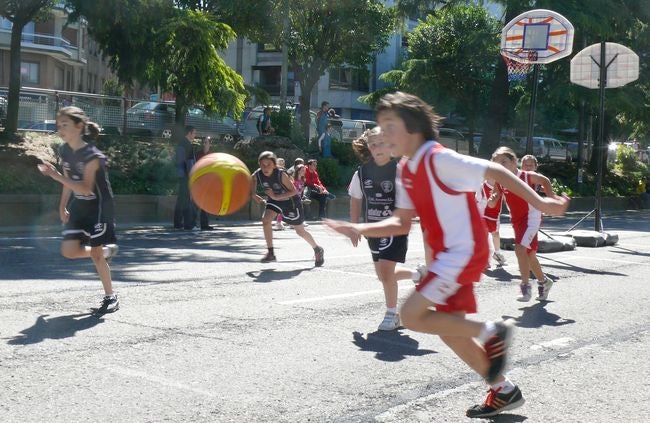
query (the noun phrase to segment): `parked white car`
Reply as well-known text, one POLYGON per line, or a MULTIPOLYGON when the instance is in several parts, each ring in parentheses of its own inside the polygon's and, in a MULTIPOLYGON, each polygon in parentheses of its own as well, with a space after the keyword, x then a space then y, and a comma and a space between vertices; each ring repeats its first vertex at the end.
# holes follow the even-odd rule
MULTIPOLYGON (((570 161, 573 159, 571 150, 567 144, 553 138, 547 137, 532 137, 532 154, 538 158, 556 161, 570 161)), ((527 141, 527 137, 520 137, 520 151, 521 155, 524 155, 526 151, 527 141)))

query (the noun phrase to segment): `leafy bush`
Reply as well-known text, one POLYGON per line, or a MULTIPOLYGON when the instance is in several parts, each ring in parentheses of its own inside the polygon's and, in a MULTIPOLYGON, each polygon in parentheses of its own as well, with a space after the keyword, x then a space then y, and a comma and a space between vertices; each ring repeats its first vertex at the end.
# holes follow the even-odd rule
POLYGON ((126 137, 115 136, 102 137, 98 142, 98 148, 106 154, 108 159, 109 177, 115 194, 137 194, 168 195, 174 193, 177 185, 177 178, 175 172, 173 147, 167 142, 154 142, 126 137))
POLYGON ((616 162, 615 167, 623 174, 639 170, 640 164, 641 164, 637 159, 637 155, 635 150, 630 146, 625 145, 621 145, 617 148, 616 155, 616 162))
POLYGON ((341 174, 339 165, 338 160, 331 158, 324 159, 318 159, 318 172, 320 179, 326 187, 330 188, 335 187, 341 187, 341 174))
POLYGON ((339 160, 342 165, 349 165, 358 166, 359 162, 354 153, 352 149, 352 145, 347 143, 337 142, 332 142, 332 155, 339 160))
POLYGON ((295 124, 295 120, 293 115, 290 110, 284 109, 286 110, 273 110, 271 113, 271 120, 275 129, 275 134, 279 136, 290 138, 292 133, 292 128, 295 124))

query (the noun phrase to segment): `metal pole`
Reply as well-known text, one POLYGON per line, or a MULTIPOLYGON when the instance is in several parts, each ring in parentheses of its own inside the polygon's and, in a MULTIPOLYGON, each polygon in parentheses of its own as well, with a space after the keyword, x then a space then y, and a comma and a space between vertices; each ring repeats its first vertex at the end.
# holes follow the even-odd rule
POLYGON ((280 104, 281 111, 284 111, 286 107, 288 80, 288 47, 289 25, 289 4, 288 0, 284 0, 283 26, 282 49, 281 81, 280 104))
POLYGON ((596 157, 597 163, 597 171, 595 203, 595 231, 602 232, 601 201, 601 197, 603 170, 603 148, 606 146, 604 138, 605 101, 605 92, 607 77, 606 52, 606 46, 605 41, 601 41, 600 61, 599 94, 599 131, 598 142, 596 146, 597 153, 596 157))
POLYGON ((533 154, 533 137, 534 127, 535 113, 537 94, 539 75, 539 64, 535 63, 533 67, 533 84, 530 104, 528 124, 527 138, 526 149, 526 154, 533 154))

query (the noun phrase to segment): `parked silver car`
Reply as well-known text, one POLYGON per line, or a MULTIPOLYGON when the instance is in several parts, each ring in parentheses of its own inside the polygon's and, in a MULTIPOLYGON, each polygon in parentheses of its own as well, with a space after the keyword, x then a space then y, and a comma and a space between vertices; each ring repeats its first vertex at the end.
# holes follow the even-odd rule
MULTIPOLYGON (((137 103, 126 111, 127 119, 127 134, 145 134, 167 138, 171 137, 175 119, 175 104, 145 101, 137 103)), ((185 124, 196 127, 197 137, 209 137, 228 142, 232 142, 240 138, 237 122, 233 118, 214 115, 209 115, 201 108, 197 106, 190 106, 186 115, 185 124)))

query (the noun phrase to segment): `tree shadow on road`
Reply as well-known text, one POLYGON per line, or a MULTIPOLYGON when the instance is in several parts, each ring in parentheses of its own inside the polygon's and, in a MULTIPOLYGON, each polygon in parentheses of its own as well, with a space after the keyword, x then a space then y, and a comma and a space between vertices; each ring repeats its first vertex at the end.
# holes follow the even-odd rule
POLYGON ((91 313, 76 314, 60 316, 49 319, 47 314, 39 316, 33 326, 21 331, 21 335, 16 336, 6 342, 11 345, 26 345, 39 343, 46 339, 61 339, 75 336, 78 331, 89 329, 105 321, 102 318, 91 313))
POLYGON ((398 330, 393 331, 377 331, 369 333, 364 339, 363 334, 357 331, 353 332, 353 343, 362 351, 369 351, 376 352, 375 358, 379 360, 391 362, 401 361, 408 356, 420 356, 437 353, 437 351, 418 348, 419 342, 408 335, 402 333, 398 330))
POLYGON ((286 270, 266 269, 262 269, 258 271, 250 271, 245 274, 252 278, 254 282, 263 283, 292 279, 296 277, 306 270, 311 270, 311 268, 301 268, 303 269, 286 270))
POLYGON ((548 301, 543 301, 528 307, 519 308, 524 312, 520 317, 506 316, 502 316, 503 320, 509 319, 513 319, 516 326, 524 328, 538 328, 544 326, 561 326, 575 323, 575 320, 563 318, 556 314, 548 312, 545 308, 548 301))

